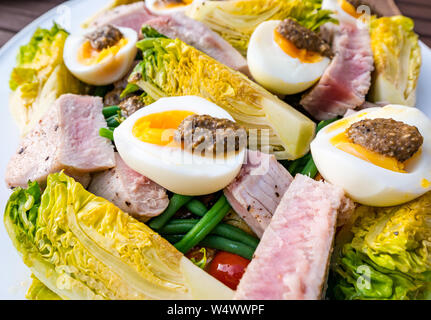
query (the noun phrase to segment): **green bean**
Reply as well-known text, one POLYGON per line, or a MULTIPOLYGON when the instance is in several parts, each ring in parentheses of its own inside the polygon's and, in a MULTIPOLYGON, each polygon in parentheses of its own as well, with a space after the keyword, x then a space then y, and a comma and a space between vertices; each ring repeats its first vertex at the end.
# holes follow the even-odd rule
POLYGON ((175 244, 175 247, 180 251, 184 253, 188 252, 189 250, 200 242, 219 224, 229 211, 231 208, 227 200, 223 194, 216 203, 185 236, 181 241, 175 244))
POLYGON ((200 242, 200 245, 207 247, 224 251, 239 255, 240 256, 249 260, 252 260, 255 249, 241 243, 234 241, 218 236, 213 235, 209 235, 200 242))
POLYGON ((108 139, 114 141, 113 133, 114 132, 106 128, 102 128, 99 130, 99 134, 100 136, 108 139))
MULTIPOLYGON (((162 233, 173 234, 177 234, 182 232, 172 231, 175 230, 171 228, 176 228, 181 225, 182 227, 187 226, 192 224, 193 226, 198 223, 201 219, 172 219, 171 221, 158 231, 162 233)), ((184 232, 182 233, 187 233, 188 231, 184 232)))
POLYGON ((287 169, 292 176, 295 176, 301 163, 300 164, 299 158, 298 160, 292 161, 287 168, 287 169))
POLYGON ((215 230, 214 234, 234 241, 242 243, 254 249, 254 251, 257 247, 259 243, 259 239, 256 238, 252 236, 240 229, 231 225, 227 224, 219 224, 215 229, 215 230))
MULTIPOLYGON (((209 235, 200 242, 199 245, 210 248, 224 251, 239 255, 240 256, 249 260, 251 260, 255 251, 255 249, 246 245, 242 243, 230 240, 223 237, 218 236, 214 235, 209 235)), ((174 244, 183 239, 185 235, 163 235, 164 238, 172 244, 174 244)))
POLYGON ((192 200, 192 196, 186 196, 175 194, 174 194, 170 200, 169 204, 166 210, 159 216, 151 220, 152 221, 148 225, 153 229, 157 230, 162 228, 171 218, 174 214, 178 212, 178 210, 190 201, 192 200))
POLYGON ((192 213, 198 216, 203 217, 208 210, 206 206, 200 201, 196 199, 194 199, 187 203, 186 208, 192 213))
POLYGON ((103 108, 102 112, 105 118, 107 119, 118 114, 118 111, 122 110, 117 106, 109 106, 104 108, 103 108))
POLYGON ((178 242, 186 235, 184 234, 177 234, 173 235, 165 234, 167 235, 162 235, 164 239, 165 239, 173 245, 178 242))
POLYGON ((108 127, 113 127, 115 128, 119 126, 120 124, 120 122, 118 120, 118 115, 114 115, 114 116, 109 117, 106 121, 108 125, 108 127))
MULTIPOLYGON (((259 242, 259 240, 238 228, 228 224, 223 223, 216 226, 210 234, 221 236, 228 239, 235 241, 240 242, 251 247, 255 249, 259 242)), ((162 235, 169 234, 169 235, 176 234, 180 234, 189 232, 200 220, 194 219, 179 219, 177 220, 172 220, 164 227, 159 231, 162 235)))
POLYGON ((314 162, 313 158, 310 158, 310 159, 304 168, 301 172, 302 175, 305 175, 313 179, 315 178, 318 172, 318 170, 314 162))
MULTIPOLYGON (((315 178, 318 172, 318 170, 312 157, 311 153, 309 153, 309 159, 305 165, 301 172, 301 174, 308 176, 313 179, 315 178)), ((318 132, 330 124, 338 120, 338 118, 322 121, 320 122, 317 127, 316 132, 318 132)))
POLYGON ((311 154, 308 154, 303 157, 294 161, 289 165, 288 170, 291 175, 294 176, 299 173, 301 172, 304 167, 308 162, 311 157, 311 154))

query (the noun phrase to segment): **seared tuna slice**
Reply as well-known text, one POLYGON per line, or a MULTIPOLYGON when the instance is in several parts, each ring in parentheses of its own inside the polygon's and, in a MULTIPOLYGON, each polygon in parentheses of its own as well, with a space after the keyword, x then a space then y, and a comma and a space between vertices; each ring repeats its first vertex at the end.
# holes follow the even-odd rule
POLYGON ((17 151, 8 164, 6 175, 6 181, 9 187, 26 187, 29 180, 38 182, 43 185, 48 175, 65 169, 70 175, 89 180, 84 174, 108 169, 115 166, 115 160, 113 146, 108 140, 99 136, 99 129, 107 125, 102 113, 103 104, 101 98, 68 94, 60 97, 39 122, 35 128, 23 138, 17 151))
POLYGON ((167 208, 169 201, 166 190, 149 179, 128 167, 117 153, 115 154, 116 162, 116 167, 106 171, 95 174, 89 187, 89 191, 96 195, 101 197, 113 203, 118 207, 138 219, 144 222, 150 218, 159 215, 167 208))
POLYGON ((241 280, 235 296, 236 299, 268 300, 311 300, 320 299, 326 282, 328 266, 331 254, 337 219, 337 212, 344 207, 346 198, 342 189, 328 183, 316 181, 302 175, 297 175, 285 194, 261 240, 254 257, 241 280))
POLYGON ((177 14, 161 16, 146 22, 146 24, 152 27, 162 34, 172 39, 177 38, 203 52, 222 63, 233 69, 244 73, 249 76, 250 74, 248 68, 246 59, 224 39, 201 22, 192 19, 178 12, 177 14))
POLYGON ((224 193, 232 207, 245 221, 256 234, 260 238, 269 224, 274 213, 282 198, 293 179, 289 172, 279 163, 274 156, 255 151, 248 151, 247 162, 242 168, 238 176, 229 186, 225 188, 224 193))
POLYGON ((144 1, 126 5, 122 5, 108 11, 104 12, 99 15, 91 22, 90 27, 92 28, 96 28, 110 24, 117 27, 125 27, 133 29, 138 33, 139 33, 143 24, 150 19, 156 17, 146 7, 144 1))
POLYGON ((339 28, 336 28, 333 43, 333 49, 335 56, 331 63, 316 86, 302 98, 301 104, 316 120, 325 120, 344 115, 350 109, 354 109, 365 103, 365 97, 369 90, 371 85, 371 74, 374 68, 373 52, 371 48, 369 31, 364 28, 358 28, 355 24, 342 23, 339 28))

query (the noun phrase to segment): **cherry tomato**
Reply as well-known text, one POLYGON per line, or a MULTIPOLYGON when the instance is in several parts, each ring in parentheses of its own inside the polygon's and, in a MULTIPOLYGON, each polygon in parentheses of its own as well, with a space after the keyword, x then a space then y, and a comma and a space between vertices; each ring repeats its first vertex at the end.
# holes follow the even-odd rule
POLYGON ((215 256, 208 268, 209 274, 216 278, 227 286, 235 291, 250 261, 238 255, 222 251, 219 251, 215 256))

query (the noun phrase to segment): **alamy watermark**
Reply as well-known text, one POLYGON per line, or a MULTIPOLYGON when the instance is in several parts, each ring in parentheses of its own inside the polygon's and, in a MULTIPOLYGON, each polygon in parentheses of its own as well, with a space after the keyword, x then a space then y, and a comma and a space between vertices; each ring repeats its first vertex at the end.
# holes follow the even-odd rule
POLYGON ((360 274, 360 276, 358 277, 356 285, 358 289, 362 290, 371 290, 371 268, 366 265, 362 265, 357 268, 356 273, 360 274))

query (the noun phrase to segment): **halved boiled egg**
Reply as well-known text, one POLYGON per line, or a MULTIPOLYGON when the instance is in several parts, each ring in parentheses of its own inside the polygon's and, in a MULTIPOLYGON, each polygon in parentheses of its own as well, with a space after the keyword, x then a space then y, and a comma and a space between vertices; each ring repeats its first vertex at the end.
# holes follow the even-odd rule
POLYGON ((94 48, 91 43, 84 34, 78 35, 71 35, 67 38, 64 49, 64 61, 67 67, 72 74, 83 82, 93 85, 107 85, 115 82, 119 80, 129 72, 137 53, 136 44, 138 40, 138 36, 136 32, 129 28, 122 28, 118 28, 122 35, 121 39, 111 46, 99 50, 94 48))
POLYGON ((305 91, 318 81, 330 63, 330 59, 315 52, 310 52, 304 49, 301 50, 295 47, 292 42, 286 39, 276 30, 281 21, 279 20, 272 20, 261 23, 252 34, 248 47, 247 58, 250 71, 256 81, 268 90, 278 94, 294 94, 305 91))
POLYGON ((337 19, 338 21, 343 22, 347 22, 356 23, 357 19, 361 17, 363 13, 357 11, 357 8, 353 5, 347 0, 323 0, 322 5, 322 9, 326 10, 330 10, 334 12, 333 17, 337 19))
POLYGON ((207 115, 217 119, 226 119, 233 121, 232 117, 226 111, 214 104, 202 98, 194 96, 183 96, 179 97, 163 98, 148 106, 138 111, 124 121, 114 132, 114 140, 119 153, 128 166, 172 192, 184 195, 203 195, 212 193, 222 189, 235 179, 244 161, 246 149, 245 147, 222 156, 213 156, 203 155, 189 151, 174 139, 176 130, 187 117, 194 115, 207 115))
POLYGON ((161 15, 166 14, 171 14, 177 12, 184 12, 189 9, 192 4, 204 2, 204 0, 146 0, 145 4, 152 13, 161 15))
POLYGON ((320 131, 311 145, 312 156, 321 175, 328 181, 343 188, 352 199, 362 204, 377 207, 398 205, 414 199, 431 190, 431 122, 424 113, 418 109, 399 105, 389 105, 382 108, 370 108, 338 121, 320 131), (346 135, 350 128, 358 128, 363 131, 364 136, 357 141, 365 142, 373 141, 374 145, 382 150, 394 150, 402 155, 414 144, 422 140, 409 133, 405 135, 400 135, 401 129, 385 132, 381 140, 376 139, 375 132, 360 123, 381 123, 380 130, 387 130, 387 121, 381 119, 392 119, 398 125, 407 127, 423 137, 423 142, 418 150, 408 160, 401 162, 395 155, 389 156, 383 153, 376 152, 353 141, 351 136, 346 135), (398 151, 395 147, 397 142, 393 137, 401 139, 412 139, 410 143, 400 143, 398 151), (370 119, 374 121, 363 121, 370 119))

